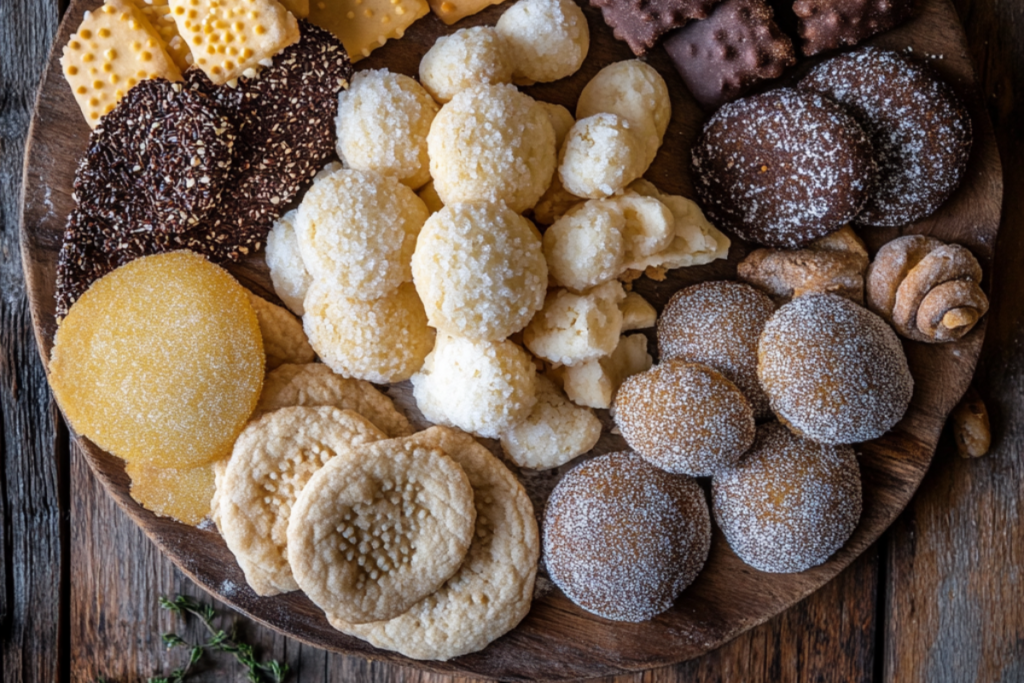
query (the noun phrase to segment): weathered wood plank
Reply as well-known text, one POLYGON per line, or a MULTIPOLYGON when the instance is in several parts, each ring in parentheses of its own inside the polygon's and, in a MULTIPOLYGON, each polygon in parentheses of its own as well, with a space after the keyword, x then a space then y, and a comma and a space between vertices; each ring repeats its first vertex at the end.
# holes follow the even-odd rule
POLYGON ((61 552, 57 446, 57 415, 50 409, 48 389, 36 349, 22 272, 19 242, 19 210, 23 152, 37 86, 51 39, 56 31, 58 17, 56 3, 27 0, 4 0, 0 5, 0 487, 3 546, 0 550, 0 565, 4 582, 0 603, 0 678, 6 681, 56 681, 59 672, 58 639, 61 584, 61 552))
POLYGON ((978 460, 959 459, 948 433, 915 500, 891 531, 885 680, 902 682, 1024 681, 1024 347, 1024 303, 1018 287, 1024 267, 1024 157, 1024 4, 986 0, 953 0, 966 28, 981 91, 996 132, 1005 174, 1003 221, 996 249, 992 304, 987 335, 974 384, 987 403, 995 432, 992 453, 978 460))

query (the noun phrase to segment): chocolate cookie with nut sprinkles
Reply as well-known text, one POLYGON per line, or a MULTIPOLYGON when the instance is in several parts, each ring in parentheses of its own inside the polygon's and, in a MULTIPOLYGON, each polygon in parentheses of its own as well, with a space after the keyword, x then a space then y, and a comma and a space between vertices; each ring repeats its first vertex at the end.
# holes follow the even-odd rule
POLYGON ((134 232, 164 231, 180 233, 199 223, 220 200, 223 188, 231 170, 236 138, 235 127, 225 116, 222 108, 210 98, 164 79, 146 79, 131 89, 115 109, 103 118, 90 135, 89 146, 76 171, 74 194, 80 208, 103 220, 130 223, 134 232))
POLYGON ((348 87, 352 72, 350 60, 342 44, 331 33, 300 20, 301 39, 273 58, 273 64, 249 76, 242 76, 235 85, 216 86, 197 68, 190 69, 184 77, 194 90, 207 94, 222 105, 239 130, 239 142, 235 157, 232 190, 224 199, 214 226, 219 230, 232 230, 243 254, 259 247, 273 223, 302 188, 335 152, 336 136, 334 123, 340 90, 348 87))

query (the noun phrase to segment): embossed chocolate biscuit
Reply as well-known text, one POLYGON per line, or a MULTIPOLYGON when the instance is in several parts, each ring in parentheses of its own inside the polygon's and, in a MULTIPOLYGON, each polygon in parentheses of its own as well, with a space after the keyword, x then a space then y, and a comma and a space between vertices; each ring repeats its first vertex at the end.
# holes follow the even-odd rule
POLYGON ((605 23, 612 28, 616 39, 626 42, 636 56, 642 56, 655 45, 660 37, 673 29, 682 27, 690 21, 706 19, 714 6, 722 0, 590 0, 591 5, 601 9, 605 23))
POLYGON ((706 20, 693 22, 673 33, 666 39, 664 45, 675 67, 695 99, 706 109, 714 109, 741 96, 755 84, 781 76, 784 70, 796 62, 792 41, 779 28, 773 19, 772 9, 762 0, 727 0, 715 8, 706 20))
POLYGON ((803 40, 802 51, 804 55, 809 56, 825 51, 855 45, 872 36, 889 30, 907 20, 913 14, 913 0, 796 0, 793 4, 793 11, 798 18, 798 32, 803 40))

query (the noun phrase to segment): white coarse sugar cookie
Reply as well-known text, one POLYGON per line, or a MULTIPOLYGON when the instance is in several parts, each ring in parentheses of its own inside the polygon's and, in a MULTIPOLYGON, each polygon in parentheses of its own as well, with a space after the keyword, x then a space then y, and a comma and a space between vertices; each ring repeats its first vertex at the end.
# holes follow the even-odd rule
POLYGON ((421 442, 438 446, 463 468, 473 488, 477 513, 475 535, 462 566, 446 584, 400 616, 390 620, 357 625, 328 614, 329 622, 337 629, 366 640, 376 647, 397 651, 413 659, 442 661, 480 650, 516 626, 528 614, 532 599, 539 552, 539 535, 532 505, 522 487, 509 470, 485 448, 466 435, 444 427, 435 427, 411 437, 421 442))
POLYGON ((507 44, 514 66, 513 79, 517 84, 530 85, 536 82, 549 82, 570 76, 580 68, 588 53, 590 42, 589 28, 582 10, 573 0, 519 0, 500 17, 495 28, 507 44))
POLYGON ((555 468, 592 449, 600 438, 603 425, 590 409, 572 404, 550 379, 539 374, 537 381, 537 402, 528 417, 512 427, 501 435, 501 445, 506 455, 519 466, 539 470, 555 468))
POLYGON ((300 588, 328 615, 357 624, 397 617, 442 586, 460 567, 474 536, 476 517, 473 490, 463 468, 439 448, 420 441, 414 436, 367 444, 332 460, 308 482, 294 508, 288 527, 288 558, 300 588))
POLYGON ((497 84, 510 83, 513 67, 505 42, 492 27, 481 26, 457 30, 452 35, 440 36, 423 57, 419 66, 419 76, 423 86, 438 103, 447 103, 460 91, 478 84, 497 84))
POLYGON ((315 407, 291 407, 272 412, 249 424, 239 437, 222 475, 216 477, 216 523, 252 588, 258 595, 273 595, 298 589, 287 559, 287 529, 291 512, 300 493, 313 474, 333 458, 363 443, 386 439, 386 435, 356 413, 327 406, 315 407))
POLYGON ((379 391, 366 381, 343 377, 333 372, 327 365, 320 363, 285 364, 268 373, 265 378, 261 395, 254 414, 254 418, 264 413, 291 406, 333 406, 340 409, 353 411, 365 418, 390 437, 407 436, 415 431, 406 417, 399 412, 390 398, 379 391))
POLYGON ((560 151, 558 173, 565 189, 577 196, 589 198, 608 197, 620 191, 643 174, 646 169, 644 144, 633 125, 623 117, 608 113, 601 113, 577 120, 567 135, 560 151))
POLYGON ((275 292, 292 312, 300 316, 304 313, 303 300, 312 280, 303 262, 295 232, 295 221, 298 211, 294 209, 285 214, 275 222, 268 234, 265 250, 265 256, 275 292))

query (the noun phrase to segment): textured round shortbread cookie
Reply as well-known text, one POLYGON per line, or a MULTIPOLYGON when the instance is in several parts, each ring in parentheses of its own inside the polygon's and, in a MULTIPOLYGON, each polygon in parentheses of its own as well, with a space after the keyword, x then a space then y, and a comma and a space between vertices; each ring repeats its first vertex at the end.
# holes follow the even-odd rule
POLYGON ((406 436, 415 432, 407 418, 398 411, 392 400, 365 381, 343 377, 333 372, 327 365, 320 363, 298 364, 285 364, 268 373, 265 378, 262 392, 254 416, 292 406, 333 406, 339 409, 353 411, 365 418, 390 437, 406 436))
POLYGON ((796 433, 812 440, 830 444, 846 444, 867 441, 883 435, 902 418, 911 400, 914 384, 902 346, 894 331, 877 315, 845 298, 830 294, 800 296, 779 309, 765 325, 758 347, 758 376, 776 416, 796 433))
POLYGON ((590 40, 588 24, 581 8, 571 0, 520 0, 506 10, 495 24, 495 30, 504 39, 514 68, 512 78, 517 84, 530 85, 536 82, 549 82, 570 76, 580 68, 588 53, 590 40))
POLYGON ((598 72, 584 88, 577 103, 576 114, 577 120, 601 113, 614 113, 630 122, 636 135, 643 141, 646 153, 644 171, 657 155, 672 115, 671 103, 666 82, 655 68, 644 62, 635 59, 612 63, 598 72))
POLYGON ((434 44, 423 56, 419 65, 419 76, 423 86, 436 101, 443 104, 448 102, 459 92, 476 85, 508 84, 512 81, 513 63, 506 44, 492 26, 479 26, 459 30, 450 35, 439 37, 434 44))
POLYGON ((356 72, 348 89, 339 92, 339 103, 336 121, 338 154, 348 167, 391 175, 413 189, 419 188, 430 180, 426 138, 433 120, 439 108, 424 88, 412 78, 382 69, 356 72))
POLYGON ((313 279, 328 284, 348 298, 372 301, 393 292, 401 283, 411 281, 410 261, 420 231, 429 214, 423 201, 408 187, 393 177, 370 171, 342 169, 317 180, 300 202, 295 228, 302 260, 313 279))
POLYGON ((420 368, 434 344, 435 331, 428 325, 423 305, 412 284, 405 283, 383 298, 367 301, 346 297, 322 282, 313 282, 305 300, 306 313, 303 317, 303 326, 312 347, 326 364, 341 375, 378 383, 391 383, 405 380, 420 368))
POLYGON ((489 438, 498 438, 502 432, 527 416, 536 401, 535 390, 536 367, 528 354, 519 346, 511 341, 481 342, 440 334, 436 344, 420 371, 411 377, 417 406, 430 422, 456 427, 489 438))
POLYGON ((510 85, 479 85, 460 92, 435 116, 428 139, 431 172, 437 192, 444 204, 474 201, 504 201, 513 211, 520 213, 535 205, 549 185, 556 163, 553 128, 546 112, 537 102, 510 85))
POLYGON ((309 480, 293 509, 288 526, 288 559, 299 588, 328 615, 355 624, 396 618, 439 589, 459 568, 474 537, 476 514, 473 490, 463 468, 440 449, 413 436, 366 444, 333 458, 309 480))
POLYGON ((757 351, 759 339, 765 324, 774 312, 776 306, 768 296, 748 285, 736 282, 716 281, 697 284, 679 291, 669 300, 658 321, 657 336, 661 360, 677 358, 692 362, 702 363, 718 371, 738 386, 750 403, 756 419, 763 419, 772 415, 768 400, 757 377, 757 351))
POLYGON ((274 223, 266 238, 265 257, 275 292, 292 312, 300 316, 304 314, 303 301, 312 279, 307 271, 301 255, 295 230, 295 222, 298 210, 294 209, 284 215, 274 223))
POLYGON ((328 406, 283 408, 267 414, 249 424, 239 437, 223 473, 217 480, 217 525, 253 590, 260 595, 273 595, 298 589, 289 564, 287 531, 291 512, 301 492, 314 473, 335 457, 361 444, 386 439, 387 435, 356 413, 328 406))
POLYGON ((799 572, 822 563, 843 546, 859 523, 862 505, 861 478, 853 447, 820 444, 798 437, 776 421, 759 426, 754 446, 739 462, 715 473, 712 484, 714 516, 732 548, 743 561, 761 571, 780 573, 799 572))
POLYGON ((615 114, 603 113, 577 120, 570 130, 560 150, 558 173, 564 188, 574 195, 586 198, 607 197, 621 190, 641 176, 646 169, 644 144, 628 120, 615 114))
POLYGON ((544 303, 548 274, 539 234, 529 221, 500 203, 471 203, 446 206, 428 219, 418 239, 412 259, 412 269, 416 290, 422 299, 430 325, 441 331, 475 340, 501 340, 523 328, 544 303))
POLYGON ((410 441, 441 449, 463 468, 473 489, 477 514, 475 534, 462 566, 439 590, 415 605, 407 613, 388 621, 357 625, 328 614, 329 621, 335 628, 364 639, 377 647, 393 650, 414 659, 443 661, 480 650, 516 626, 528 613, 532 600, 539 553, 539 535, 531 502, 514 475, 486 449, 465 433, 442 427, 435 427, 410 437, 410 441))
POLYGON ((615 398, 614 413, 615 421, 629 445, 652 464, 669 472, 699 476, 709 476, 722 467, 737 461, 753 442, 755 431, 753 411, 740 389, 723 375, 706 365, 676 359, 663 361, 648 371, 631 376, 623 382, 615 398))
POLYGON ((709 554, 711 539, 710 513, 702 490, 692 478, 663 472, 632 452, 618 452, 592 459, 570 471, 553 490, 545 510, 543 535, 545 563, 553 580, 573 602, 596 615, 619 621, 638 622, 648 620, 671 607, 676 598, 697 577, 709 554))
POLYGON ((285 363, 312 363, 315 359, 315 353, 309 343, 300 321, 286 309, 276 305, 248 291, 250 302, 257 316, 263 341, 266 358, 266 370, 272 370, 285 363))

